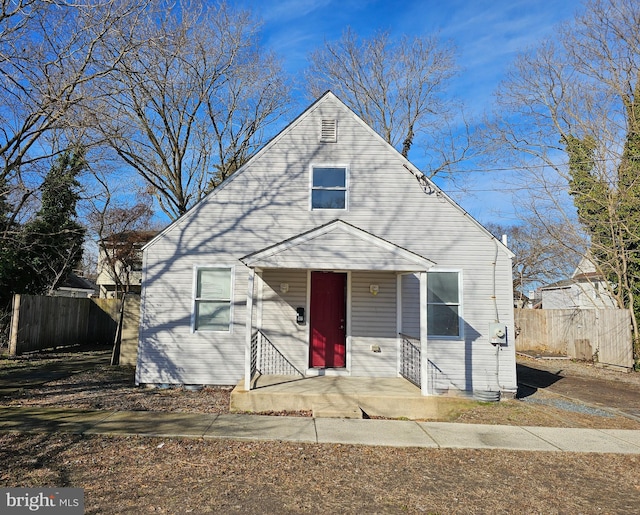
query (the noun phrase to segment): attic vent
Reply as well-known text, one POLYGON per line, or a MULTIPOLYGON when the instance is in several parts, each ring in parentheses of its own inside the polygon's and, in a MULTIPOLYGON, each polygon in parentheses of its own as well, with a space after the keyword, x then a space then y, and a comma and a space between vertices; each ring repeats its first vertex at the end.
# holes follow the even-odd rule
POLYGON ((321 123, 321 131, 320 142, 337 142, 337 120, 333 119, 323 119, 321 123))

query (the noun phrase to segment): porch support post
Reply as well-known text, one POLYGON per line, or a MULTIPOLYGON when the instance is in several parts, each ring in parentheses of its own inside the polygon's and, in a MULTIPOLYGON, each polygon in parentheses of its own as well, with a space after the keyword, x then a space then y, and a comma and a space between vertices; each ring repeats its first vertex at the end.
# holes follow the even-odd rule
POLYGON ((403 309, 402 288, 402 281, 403 275, 399 273, 396 276, 396 330, 397 346, 396 350, 397 354, 397 364, 396 368, 398 377, 401 377, 402 363, 402 340, 401 333, 403 332, 402 323, 403 309))
POLYGON ((427 312, 427 272, 425 271, 420 272, 420 351, 421 388, 421 392, 424 396, 429 395, 429 390, 428 386, 429 382, 429 376, 428 357, 427 353, 428 347, 428 334, 427 325, 428 321, 427 312))
POLYGON ((245 352, 245 368, 244 389, 248 392, 251 388, 251 358, 252 326, 254 295, 254 284, 255 270, 250 267, 248 278, 246 314, 246 329, 245 352))

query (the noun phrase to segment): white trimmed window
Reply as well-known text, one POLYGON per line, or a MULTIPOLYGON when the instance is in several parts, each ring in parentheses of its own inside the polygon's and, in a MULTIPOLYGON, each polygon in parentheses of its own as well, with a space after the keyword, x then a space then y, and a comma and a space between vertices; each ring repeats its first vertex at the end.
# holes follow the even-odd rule
POLYGON ((326 209, 334 209, 347 210, 347 166, 312 166, 311 171, 311 210, 326 209))
POLYGON ((461 306, 460 273, 456 272, 428 272, 427 287, 427 316, 428 336, 452 338, 457 338, 461 336, 461 306))
POLYGON ((230 332, 232 319, 233 268, 229 267, 197 267, 195 271, 193 327, 194 331, 213 331, 230 332))

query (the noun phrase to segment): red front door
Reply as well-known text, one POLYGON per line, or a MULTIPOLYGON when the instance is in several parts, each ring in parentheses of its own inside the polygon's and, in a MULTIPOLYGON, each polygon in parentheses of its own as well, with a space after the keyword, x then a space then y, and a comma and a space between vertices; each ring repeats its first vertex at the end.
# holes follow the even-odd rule
POLYGON ((310 365, 314 368, 340 368, 345 367, 346 331, 346 273, 312 272, 311 280, 310 325, 310 365))

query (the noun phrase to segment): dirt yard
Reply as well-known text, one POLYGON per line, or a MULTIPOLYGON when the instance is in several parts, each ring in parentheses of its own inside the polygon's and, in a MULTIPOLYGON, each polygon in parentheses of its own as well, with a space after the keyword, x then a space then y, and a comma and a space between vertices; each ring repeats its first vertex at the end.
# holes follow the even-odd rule
MULTIPOLYGON (((102 365, 92 370, 54 381, 40 387, 22 389, 1 399, 2 406, 43 406, 126 411, 161 411, 195 413, 228 413, 231 387, 207 388, 197 391, 189 391, 182 389, 151 389, 136 387, 134 383, 134 369, 130 367, 117 367, 102 365)), ((555 427, 585 427, 601 429, 640 429, 640 422, 597 409, 586 409, 583 405, 571 403, 558 396, 540 389, 533 396, 494 403, 480 403, 473 408, 456 413, 446 421, 452 422, 555 427)), ((629 374, 599 369, 587 364, 565 361, 561 363, 537 362, 526 360, 529 365, 533 363, 540 367, 548 366, 551 371, 561 366, 564 374, 588 377, 592 376, 613 381, 626 381, 640 388, 640 373, 629 374)), ((41 360, 34 357, 18 360, 0 360, 0 377, 7 367, 31 367, 43 363, 50 364, 56 360, 70 359, 71 354, 45 354, 41 360)), ((311 416, 306 413, 285 413, 289 415, 311 416)))
MULTIPOLYGON (((471 450, 397 448, 342 445, 145 438, 87 437, 57 434, 0 434, 0 487, 84 487, 86 514, 203 513, 406 513, 455 514, 498 513, 542 513, 623 514, 640 512, 640 456, 471 450)), ((131 368, 101 366, 96 369, 30 389, 18 390, 0 399, 1 405, 31 405, 113 410, 142 410, 223 413, 227 411, 230 388, 207 388, 197 392, 176 389, 152 390, 133 387, 131 368)), ((576 427, 640 429, 638 422, 598 410, 589 410, 557 402, 556 396, 539 390, 534 396, 538 401, 517 400, 481 405, 456 415, 452 420, 458 422, 576 427)), ((611 380, 636 382, 638 375, 594 370, 583 364, 564 364, 564 373, 611 376, 611 380)), ((33 359, 27 362, 0 360, 0 375, 7 373, 7 367, 34 367, 33 359)))

